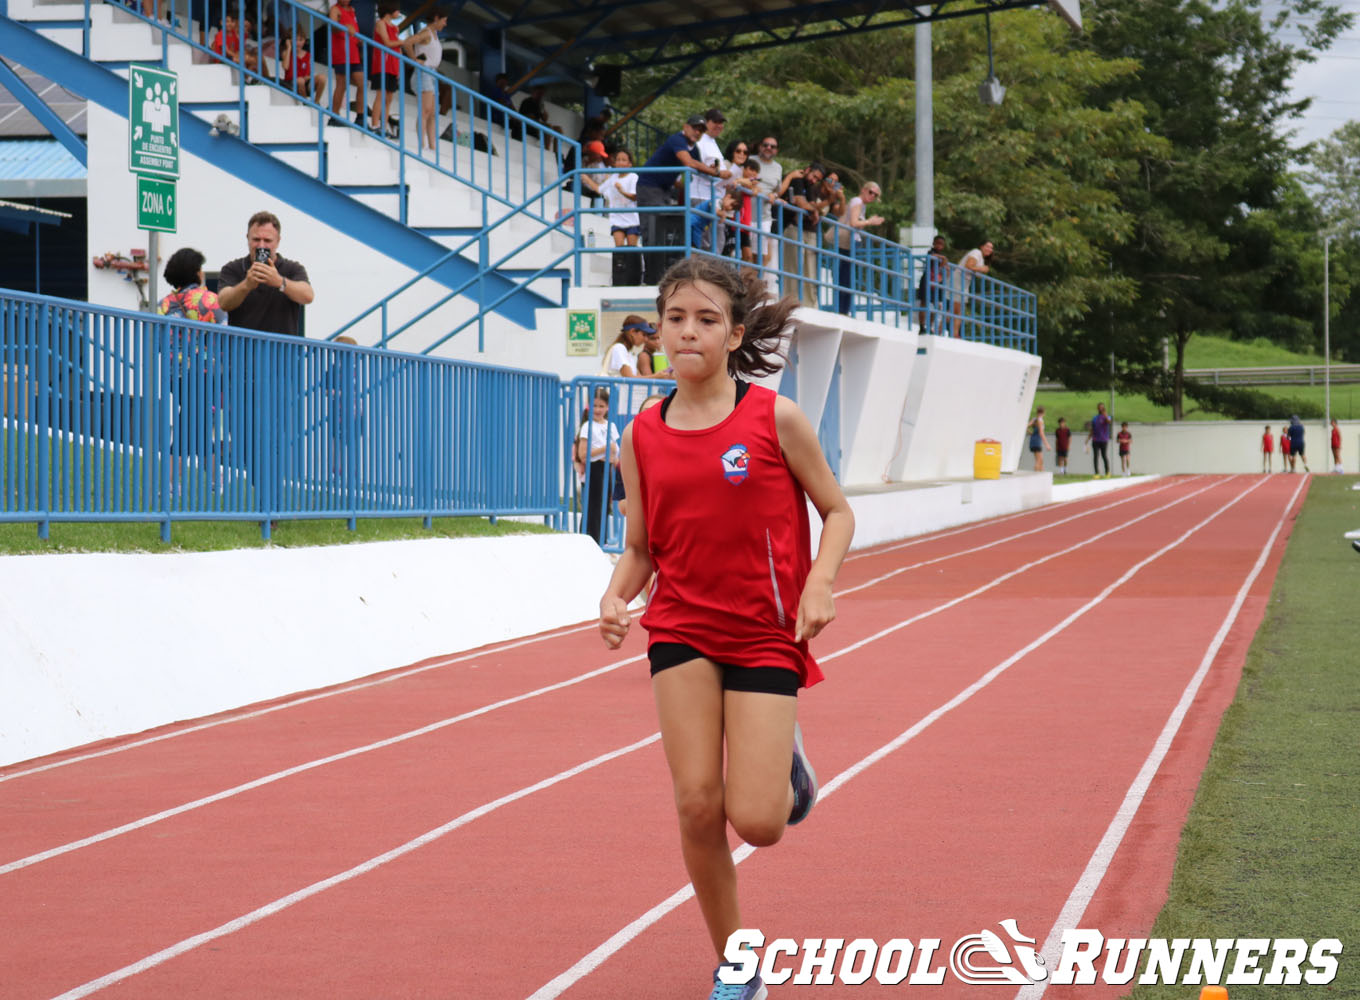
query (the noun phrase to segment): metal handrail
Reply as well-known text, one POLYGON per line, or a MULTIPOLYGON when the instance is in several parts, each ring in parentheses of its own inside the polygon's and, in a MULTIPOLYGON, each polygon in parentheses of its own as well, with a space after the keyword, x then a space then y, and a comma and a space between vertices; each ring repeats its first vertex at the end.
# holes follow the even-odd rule
POLYGON ((267 539, 273 519, 371 517, 463 515, 556 515, 561 509, 561 484, 552 435, 543 432, 560 410, 560 381, 556 375, 261 333, 0 289, 0 522, 35 522, 45 538, 53 521, 157 521, 167 541, 173 522, 204 519, 256 521, 267 539))
MULTIPOLYGON (((269 86, 316 112, 317 178, 326 181, 325 128, 328 120, 341 121, 398 153, 399 218, 407 222, 406 161, 414 160, 478 190, 484 198, 507 205, 517 205, 528 196, 531 136, 537 138, 537 163, 540 183, 533 194, 546 195, 559 183, 546 177, 558 169, 557 154, 580 149, 577 141, 475 91, 370 38, 356 34, 362 70, 361 97, 363 122, 352 122, 344 106, 338 114, 285 82, 279 58, 285 33, 309 39, 320 31, 350 35, 343 25, 295 0, 245 0, 245 11, 254 13, 256 29, 247 35, 245 17, 237 21, 236 56, 216 52, 207 41, 206 26, 201 40, 189 33, 196 0, 166 0, 168 22, 143 13, 138 5, 109 4, 160 30, 164 63, 171 37, 237 72, 237 108, 243 138, 249 140, 245 88, 252 83, 269 86), (397 101, 398 135, 394 138, 369 126, 368 111, 374 95, 385 99, 389 93, 385 81, 376 90, 370 86, 368 71, 375 55, 398 61, 398 79, 428 77, 436 88, 450 86, 454 99, 455 140, 447 157, 437 141, 433 148, 427 146, 420 121, 408 119, 404 97, 397 101), (457 125, 461 118, 460 102, 467 105, 468 136, 486 135, 486 151, 472 149, 460 158, 457 125), (520 193, 512 193, 510 142, 520 142, 520 193), (501 170, 494 170, 495 143, 502 143, 501 170), (267 14, 271 27, 265 32, 257 28, 267 14), (518 125, 521 138, 511 139, 511 123, 518 125), (265 72, 265 58, 272 60, 273 72, 265 72), (493 182, 502 179, 504 190, 499 192, 493 182), (255 69, 248 67, 253 45, 255 69), (482 152, 486 165, 478 170, 482 152), (557 153, 549 153, 549 145, 557 146, 557 153)), ((237 5, 227 0, 202 0, 224 30, 226 13, 237 5)), ((337 76, 335 58, 328 42, 326 61, 313 65, 313 71, 326 67, 332 80, 337 76)), ((85 55, 89 55, 90 7, 93 0, 85 0, 85 55)), ((399 84, 395 96, 400 97, 406 90, 399 84)))

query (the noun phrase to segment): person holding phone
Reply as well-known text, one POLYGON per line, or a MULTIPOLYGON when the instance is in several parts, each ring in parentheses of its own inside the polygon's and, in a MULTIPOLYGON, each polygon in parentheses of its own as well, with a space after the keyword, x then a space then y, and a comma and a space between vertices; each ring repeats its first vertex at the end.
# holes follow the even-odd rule
POLYGON ((312 302, 315 296, 305 267, 299 262, 283 258, 278 253, 281 227, 277 216, 269 212, 258 212, 249 219, 247 233, 249 254, 223 265, 219 273, 218 298, 231 326, 287 335, 299 335, 303 307, 312 302))

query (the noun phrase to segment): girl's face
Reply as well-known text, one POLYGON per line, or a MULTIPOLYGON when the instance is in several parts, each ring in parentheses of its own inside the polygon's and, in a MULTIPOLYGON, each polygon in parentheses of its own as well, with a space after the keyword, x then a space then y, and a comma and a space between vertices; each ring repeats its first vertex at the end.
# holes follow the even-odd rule
POLYGON ((593 403, 593 418, 595 422, 603 422, 607 419, 609 406, 609 400, 596 397, 593 403))
POLYGON ((633 165, 630 154, 627 151, 621 150, 615 154, 613 165, 616 168, 628 168, 633 165))
POLYGON ((660 351, 662 347, 659 329, 656 333, 645 335, 645 343, 648 350, 654 352, 660 351))
POLYGON ((646 336, 644 331, 634 327, 625 332, 627 332, 630 344, 636 347, 643 342, 646 336))
POLYGON ((732 162, 738 164, 745 162, 749 154, 748 147, 743 143, 733 147, 732 162))
POLYGON ((673 289, 665 304, 660 326, 662 344, 668 359, 679 377, 701 378, 710 376, 716 371, 726 372, 728 354, 740 345, 745 326, 732 324, 730 302, 725 292, 706 281, 682 283, 673 289))

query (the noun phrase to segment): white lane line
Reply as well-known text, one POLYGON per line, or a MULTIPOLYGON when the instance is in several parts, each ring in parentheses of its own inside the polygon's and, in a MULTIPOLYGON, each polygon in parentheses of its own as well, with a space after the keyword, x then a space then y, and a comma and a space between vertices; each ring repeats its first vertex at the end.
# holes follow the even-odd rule
POLYGON ((407 741, 529 699, 557 691, 614 671, 626 665, 642 661, 645 657, 639 655, 624 659, 568 679, 483 706, 395 736, 291 767, 96 834, 0 866, 0 876, 85 847, 90 846, 162 821, 313 769, 407 741))
POLYGON ((346 685, 261 708, 188 726, 151 737, 55 761, 34 767, 0 774, 0 783, 70 765, 115 754, 223 725, 251 719, 312 702, 385 684, 430 670, 444 667, 595 628, 596 622, 589 623, 513 641, 453 657, 444 658, 379 678, 346 685))
MULTIPOLYGON (((1263 484, 1265 480, 1261 479, 1173 541, 1135 564, 1094 598, 1023 648, 984 674, 976 681, 889 742, 863 758, 822 786, 819 792, 819 803, 857 775, 909 742, 940 718, 970 699, 1022 658, 1042 646, 1107 598, 1111 593, 1151 562, 1181 545, 1192 535, 1211 522, 1263 484)), ((528 1000, 554 1000, 672 910, 693 897, 693 887, 688 885, 639 917, 530 996, 528 1000)), ((744 844, 732 853, 734 864, 740 864, 756 851, 750 845, 744 844)))
MULTIPOLYGON (((851 553, 843 561, 847 563, 962 534, 984 527, 995 525, 1022 518, 1029 519, 1045 513, 1052 513, 1066 506, 1095 498, 1085 497, 1067 501, 1060 501, 1006 515, 991 518, 950 529, 919 536, 898 542, 888 543, 851 553)), ((1155 488, 1132 493, 1128 490, 1121 491, 1119 500, 1073 516, 1080 517, 1106 510, 1155 494, 1173 486, 1202 478, 1202 474, 1172 479, 1162 479, 1155 488)), ((1061 520, 1053 524, 1067 523, 1061 520)))
POLYGON ((285 896, 210 930, 186 939, 120 969, 61 994, 56 1000, 76 1000, 150 969, 202 945, 240 930, 324 891, 360 876, 435 841, 453 831, 506 805, 657 742, 661 734, 655 733, 639 741, 604 754, 480 806, 383 854, 374 857, 354 867, 285 896))
MULTIPOLYGON (((1153 495, 1171 486, 1167 484, 1157 489, 1144 492, 1137 497, 1129 497, 1118 502, 1091 509, 1054 522, 1048 523, 967 549, 954 551, 937 557, 897 568, 862 583, 836 593, 837 598, 883 582, 905 572, 979 552, 1032 535, 1046 532, 1065 524, 1109 510, 1134 500, 1153 495)), ((1211 487, 1205 487, 1190 495, 1196 495, 1211 487)))
MULTIPOLYGON (((467 813, 450 823, 429 832, 401 846, 338 875, 328 878, 259 908, 207 932, 193 936, 114 972, 86 983, 60 996, 55 1000, 74 1000, 152 968, 203 944, 229 934, 321 891, 375 869, 385 863, 433 840, 440 836, 485 814, 502 805, 520 798, 605 762, 620 757, 660 740, 660 733, 656 732, 644 739, 628 746, 617 749, 555 776, 496 800, 489 804, 467 813)), ((692 894, 692 888, 686 887, 630 925, 635 936, 670 910, 679 905, 692 894)), ((1196 492, 1180 498, 1159 509, 1164 510, 1211 488, 1212 484, 1196 492)), ((744 845, 734 856, 739 863, 754 850, 744 845)), ((614 952, 629 940, 621 937, 622 931, 609 940, 617 942, 614 952)), ((588 968, 593 969, 611 953, 595 949, 601 956, 588 968)), ((833 789, 849 779, 840 776, 826 787, 833 789)), ((1103 537, 1103 533, 1088 541, 1070 547, 1075 549, 1103 537)), ((590 961, 591 956, 586 956, 574 969, 590 961)), ((841 655, 845 649, 832 653, 832 657, 841 655)), ((1141 520, 1151 514, 1144 514, 1134 520, 1141 520)), ((969 690, 980 689, 976 682, 969 690)), ((993 673, 999 674, 1000 669, 994 669, 993 673)), ((544 996, 556 996, 553 992, 544 996)), ((1049 557, 1034 563, 1046 561, 1049 557)), ((988 588, 980 588, 978 593, 988 588)), ((616 664, 609 669, 622 665, 616 664)), ((1246 492, 1256 488, 1252 486, 1246 492)), ((1235 499, 1226 506, 1231 506, 1235 499)))
MULTIPOLYGON (((454 657, 441 658, 421 666, 399 671, 380 678, 350 684, 279 703, 266 707, 187 726, 146 738, 16 771, 5 772, 0 768, 0 783, 70 765, 104 757, 228 724, 247 720, 339 695, 355 692, 409 677, 427 671, 592 629, 596 627, 595 621, 514 641, 454 657)), ((1036 509, 981 522, 947 532, 911 540, 869 553, 850 555, 847 560, 894 550, 962 533, 1013 518, 1039 513, 1047 508, 1036 509)), ((1125 503, 1161 490, 1143 492, 1120 502, 1125 503)), ((1111 504, 1099 510, 1109 509, 1120 504, 1111 504)))
MULTIPOLYGON (((1077 927, 1109 867, 1220 649, 1235 623, 1255 581, 1266 564, 1285 521, 1277 517, 1275 526, 1190 681, 1172 712, 1062 909, 1041 950, 1049 970, 1056 969, 1060 956, 1061 936, 1064 930, 1077 927)), ((1021 987, 1014 1000, 1041 1000, 1048 986, 1046 982, 1021 987)), ((1299 482, 1284 509, 1288 512, 1307 482, 1306 477, 1299 482)))
MULTIPOLYGON (((95 834, 0 865, 0 876, 139 830, 151 825, 323 766, 413 739, 523 701, 570 687, 645 659, 639 654, 588 672, 378 741, 290 767, 95 834)), ((1218 483, 1210 483, 1167 504, 1134 518, 1065 549, 1045 556, 999 577, 981 587, 900 622, 881 632, 820 658, 822 662, 827 662, 877 639, 953 607, 994 587, 1033 567, 1080 548, 1213 488, 1218 483)))

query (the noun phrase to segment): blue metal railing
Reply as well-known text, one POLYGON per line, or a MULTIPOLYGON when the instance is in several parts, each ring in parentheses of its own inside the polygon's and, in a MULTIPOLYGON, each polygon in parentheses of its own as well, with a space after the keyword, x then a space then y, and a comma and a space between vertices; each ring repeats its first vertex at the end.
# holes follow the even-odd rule
POLYGON ((542 428, 554 426, 561 412, 561 384, 557 376, 246 331, 0 290, 0 522, 36 522, 44 538, 52 521, 158 521, 167 540, 175 520, 257 520, 268 538, 272 519, 374 517, 470 515, 558 515, 561 509, 560 464, 542 428))
POLYGON ((338 335, 376 313, 381 321, 377 345, 384 346, 459 295, 472 293, 478 278, 470 278, 399 325, 389 319, 395 301, 450 259, 477 247, 482 272, 499 270, 558 232, 571 238, 569 249, 548 251, 546 262, 526 271, 515 288, 489 300, 480 295, 473 315, 429 340, 421 350, 427 354, 475 323, 482 349, 486 315, 509 296, 543 277, 572 275, 574 283, 581 286, 590 256, 646 259, 648 270, 632 268, 638 279, 624 284, 654 284, 670 261, 695 253, 724 256, 696 245, 696 234, 709 241, 720 228, 730 236, 729 245, 751 247, 750 261, 729 257, 735 264, 753 267, 771 278, 779 294, 796 297, 811 307, 901 327, 917 322, 922 333, 935 333, 1033 352, 1036 348, 1037 297, 1017 286, 940 261, 926 277, 924 300, 916 295, 930 258, 881 237, 851 228, 833 219, 809 226, 803 214, 778 202, 755 201, 749 225, 719 215, 716 193, 706 202, 689 199, 689 172, 683 172, 680 204, 672 206, 631 206, 627 211, 639 215, 645 237, 635 245, 590 244, 584 231, 606 231, 606 222, 588 228, 588 221, 619 211, 601 203, 590 204, 582 190, 584 176, 600 182, 610 174, 674 174, 674 169, 637 167, 569 171, 562 180, 571 193, 570 209, 550 219, 539 215, 539 199, 531 199, 457 246, 331 335, 338 335), (542 227, 522 243, 492 261, 489 247, 496 230, 521 215, 534 219, 542 227), (647 243, 645 236, 654 218, 655 242, 647 243))
MULTIPOLYGON (((557 192, 558 155, 580 148, 577 142, 490 99, 420 63, 361 34, 350 34, 345 26, 295 0, 158 0, 165 17, 160 21, 142 12, 140 3, 111 4, 160 30, 163 62, 172 38, 192 48, 203 60, 228 65, 236 74, 236 107, 243 139, 250 140, 246 87, 255 83, 279 91, 316 113, 310 138, 300 135, 290 149, 309 145, 317 150, 316 178, 329 182, 326 153, 327 124, 334 121, 357 129, 399 154, 395 178, 400 222, 408 221, 409 163, 418 162, 441 174, 466 183, 494 202, 515 207, 536 194, 548 198, 557 192), (418 95, 421 81, 434 87, 437 113, 439 88, 449 88, 453 101, 451 120, 453 141, 428 141, 418 112, 407 113, 405 83, 418 95), (312 64, 311 75, 326 77, 326 92, 319 103, 281 58, 287 41, 291 44, 289 64, 296 62, 296 42, 326 39, 326 56, 312 64), (375 61, 390 60, 397 66, 395 92, 381 73, 376 88, 369 79, 375 61), (359 64, 337 63, 337 41, 352 42, 358 52, 359 64), (243 14, 230 34, 225 29, 227 12, 239 9, 243 14), (345 95, 336 111, 333 102, 336 82, 346 83, 345 95), (348 104, 353 87, 359 90, 358 122, 348 104), (389 132, 385 110, 390 96, 396 123, 389 132), (384 111, 375 128, 370 113, 375 101, 384 111), (360 77, 357 84, 347 83, 350 76, 360 77)), ((92 0, 85 0, 85 56, 90 57, 89 14, 92 0)), ((559 195, 551 210, 544 204, 544 215, 560 208, 559 195)))

